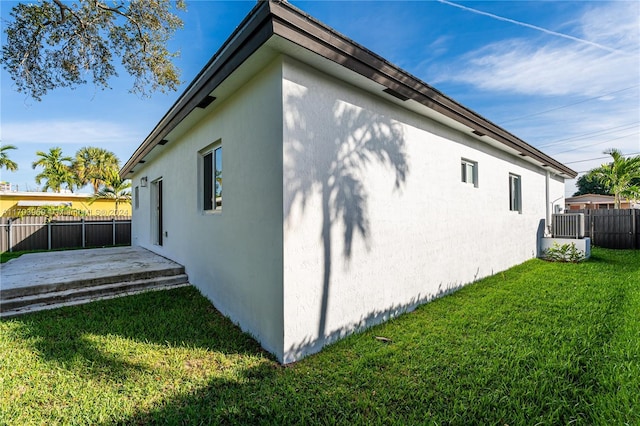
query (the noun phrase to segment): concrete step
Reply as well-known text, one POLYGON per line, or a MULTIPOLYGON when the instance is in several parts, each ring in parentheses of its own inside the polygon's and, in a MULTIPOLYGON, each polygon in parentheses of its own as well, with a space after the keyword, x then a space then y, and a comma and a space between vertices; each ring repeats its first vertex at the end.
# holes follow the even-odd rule
POLYGON ((153 269, 131 273, 125 273, 119 272, 112 275, 104 275, 96 274, 95 278, 86 274, 73 278, 60 277, 57 282, 51 283, 37 284, 26 286, 4 288, 0 289, 0 300, 6 300, 19 297, 29 296, 60 291, 79 289, 83 289, 87 287, 92 287, 137 281, 153 280, 162 277, 184 275, 185 271, 183 266, 175 264, 175 267, 166 267, 159 269, 153 269))
POLYGON ((83 286, 74 285, 69 287, 64 286, 57 288, 50 286, 37 294, 21 294, 12 296, 2 292, 0 299, 0 318, 6 318, 32 312, 60 307, 87 303, 97 300, 107 299, 135 294, 147 291, 170 289, 190 285, 186 273, 176 274, 169 272, 169 276, 156 276, 119 282, 110 282, 91 285, 86 282, 83 286))

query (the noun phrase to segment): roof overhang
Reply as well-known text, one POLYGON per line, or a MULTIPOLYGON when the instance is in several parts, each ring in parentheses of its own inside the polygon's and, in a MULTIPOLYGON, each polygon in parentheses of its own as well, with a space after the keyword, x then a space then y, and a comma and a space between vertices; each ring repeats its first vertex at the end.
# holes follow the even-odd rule
POLYGON ((250 72, 279 54, 285 54, 345 80, 401 106, 413 110, 468 134, 490 145, 519 156, 523 159, 564 178, 573 178, 577 176, 576 172, 530 145, 512 134, 360 45, 342 35, 286 2, 265 1, 258 3, 196 77, 134 153, 120 171, 122 178, 130 177, 135 166, 155 156, 152 151, 160 149, 183 134, 191 123, 197 122, 217 104, 216 100, 232 92, 233 80, 240 81, 243 73, 250 72))

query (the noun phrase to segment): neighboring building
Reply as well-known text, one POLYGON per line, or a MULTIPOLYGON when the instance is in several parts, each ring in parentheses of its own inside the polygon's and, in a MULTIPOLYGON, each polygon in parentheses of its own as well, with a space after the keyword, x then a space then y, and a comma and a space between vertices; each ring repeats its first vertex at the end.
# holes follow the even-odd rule
POLYGON ((131 205, 126 203, 119 203, 117 213, 115 210, 115 201, 107 199, 99 199, 91 203, 92 194, 78 193, 23 192, 15 191, 0 191, 0 216, 5 217, 15 216, 21 214, 28 215, 33 214, 40 215, 44 206, 53 207, 67 207, 78 214, 90 216, 131 216, 131 205))
MULTIPOLYGON (((594 194, 586 194, 577 196, 571 197, 565 199, 565 209, 569 211, 572 210, 613 209, 614 209, 614 196, 594 194)), ((622 200, 620 203, 620 209, 640 208, 640 203, 632 200, 622 200)))
POLYGON ((295 361, 358 329, 378 323, 464 285, 535 257, 552 200, 563 198, 565 178, 575 178, 576 172, 285 2, 259 2, 124 165, 120 175, 132 179, 134 194, 132 242, 185 265, 190 280, 216 307, 285 363, 295 361))

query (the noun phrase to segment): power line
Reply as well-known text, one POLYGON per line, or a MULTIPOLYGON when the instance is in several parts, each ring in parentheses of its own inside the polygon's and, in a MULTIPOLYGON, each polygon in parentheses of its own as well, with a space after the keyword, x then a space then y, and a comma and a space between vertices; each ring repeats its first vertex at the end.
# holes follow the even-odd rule
MULTIPOLYGON (((573 164, 578 163, 591 161, 603 159, 611 158, 610 156, 607 156, 603 157, 599 157, 582 160, 573 161, 569 162, 562 162, 566 165, 567 164, 573 164)), ((636 155, 640 154, 640 152, 636 152, 634 153, 624 154, 621 156, 625 157, 629 156, 636 155)))
POLYGON ((568 104, 562 106, 539 112, 519 117, 514 118, 498 123, 500 125, 510 122, 543 114, 561 109, 580 104, 611 95, 632 89, 637 88, 640 84, 632 86, 626 88, 607 93, 597 96, 590 98, 585 99, 574 103, 568 104))
POLYGON ((626 130, 635 127, 640 121, 635 122, 626 124, 606 129, 585 133, 562 139, 536 146, 538 148, 548 147, 549 146, 559 144, 557 143, 573 140, 578 140, 583 139, 589 136, 593 136, 597 135, 600 136, 617 131, 622 130, 626 130))
POLYGON ((604 143, 616 140, 625 138, 640 133, 640 131, 630 134, 619 137, 603 141, 592 144, 582 146, 554 153, 553 155, 556 155, 568 152, 570 152, 598 145, 604 143))

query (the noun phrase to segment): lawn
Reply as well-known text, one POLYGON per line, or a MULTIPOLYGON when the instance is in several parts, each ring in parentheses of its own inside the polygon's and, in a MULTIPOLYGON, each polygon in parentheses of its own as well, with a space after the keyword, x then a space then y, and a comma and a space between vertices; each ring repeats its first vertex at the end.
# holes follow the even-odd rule
POLYGON ((145 294, 33 314, 0 322, 0 424, 287 424, 399 424, 470 425, 640 424, 640 252, 595 249, 591 260, 580 264, 562 264, 533 260, 462 289, 389 322, 343 340, 293 365, 282 367, 249 336, 240 332, 191 287, 145 294))

